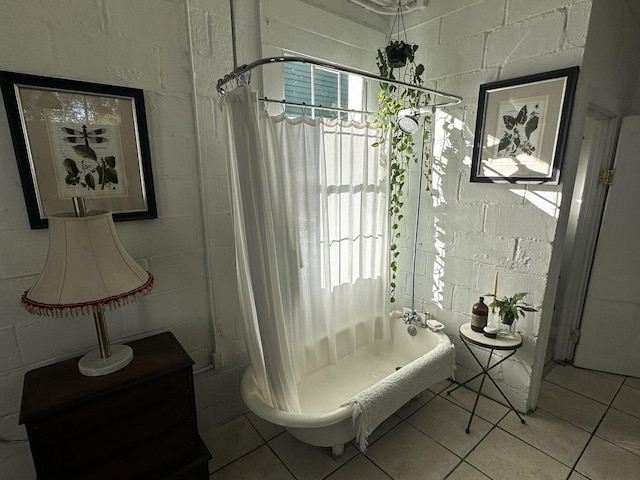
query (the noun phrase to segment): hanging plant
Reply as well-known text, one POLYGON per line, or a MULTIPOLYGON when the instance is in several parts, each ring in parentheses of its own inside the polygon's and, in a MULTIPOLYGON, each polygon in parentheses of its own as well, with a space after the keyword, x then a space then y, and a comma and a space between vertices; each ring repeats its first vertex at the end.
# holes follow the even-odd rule
MULTIPOLYGON (((421 155, 425 164, 426 190, 430 191, 431 168, 429 154, 424 147, 430 138, 430 116, 424 116, 422 132, 422 151, 417 150, 413 135, 403 132, 398 126, 397 115, 400 110, 406 108, 419 107, 420 101, 424 99, 422 93, 410 88, 401 88, 388 83, 381 83, 378 99, 378 117, 374 121, 378 127, 378 136, 373 146, 381 148, 388 157, 389 197, 388 213, 390 217, 391 232, 390 249, 390 301, 395 303, 395 294, 399 254, 398 245, 401 235, 399 226, 403 218, 402 209, 404 202, 406 175, 411 162, 417 163, 421 155)), ((424 65, 413 63, 418 45, 396 40, 390 40, 384 51, 379 48, 377 52, 377 64, 381 76, 395 80, 394 69, 406 67, 402 74, 406 82, 418 85, 423 84, 424 65)))
POLYGON ((414 54, 418 47, 416 44, 409 44, 401 40, 394 40, 389 43, 385 49, 385 55, 389 68, 400 68, 405 67, 408 60, 411 64, 414 60, 414 54))

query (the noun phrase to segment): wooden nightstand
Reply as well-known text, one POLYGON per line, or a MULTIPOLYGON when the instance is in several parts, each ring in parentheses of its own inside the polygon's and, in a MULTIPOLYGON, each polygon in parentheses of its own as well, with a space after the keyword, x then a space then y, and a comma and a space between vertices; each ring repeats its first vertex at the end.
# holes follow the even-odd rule
POLYGON ((120 371, 100 377, 87 377, 79 374, 77 364, 79 357, 30 371, 25 375, 20 420, 26 427, 38 479, 144 480, 208 480, 208 460, 211 456, 198 435, 192 369, 193 361, 171 333, 167 332, 129 343, 135 353, 132 363, 120 371))

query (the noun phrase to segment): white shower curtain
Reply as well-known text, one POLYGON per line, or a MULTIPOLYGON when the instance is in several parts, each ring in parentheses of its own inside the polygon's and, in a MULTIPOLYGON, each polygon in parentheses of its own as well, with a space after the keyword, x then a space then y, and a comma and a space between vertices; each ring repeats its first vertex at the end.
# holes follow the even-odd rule
POLYGON ((387 207, 386 170, 371 145, 375 140, 375 129, 365 124, 322 119, 274 117, 259 112, 257 96, 247 85, 227 94, 223 102, 227 116, 229 153, 228 158, 240 296, 247 348, 257 381, 266 400, 280 410, 299 411, 296 382, 307 373, 337 360, 377 337, 387 336, 385 317, 387 293, 387 207))

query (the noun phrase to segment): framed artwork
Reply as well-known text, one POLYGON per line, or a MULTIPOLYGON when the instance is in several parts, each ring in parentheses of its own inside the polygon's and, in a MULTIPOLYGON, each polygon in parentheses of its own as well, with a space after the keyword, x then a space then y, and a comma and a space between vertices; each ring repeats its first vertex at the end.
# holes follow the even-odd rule
POLYGON ((111 210, 115 221, 157 218, 144 101, 143 90, 1 71, 0 84, 5 105, 31 228, 46 228, 48 216, 55 213, 73 211, 73 197, 84 197, 87 210, 111 210))
POLYGON ((559 181, 579 67, 564 69, 481 85, 472 159, 471 182, 557 184, 559 181))

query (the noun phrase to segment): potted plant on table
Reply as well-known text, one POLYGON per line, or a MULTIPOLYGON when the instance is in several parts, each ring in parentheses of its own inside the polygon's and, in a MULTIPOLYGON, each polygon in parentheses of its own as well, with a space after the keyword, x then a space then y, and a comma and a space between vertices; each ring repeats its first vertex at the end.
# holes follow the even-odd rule
POLYGON ((486 294, 494 298, 493 302, 488 305, 490 308, 498 310, 498 315, 500 318, 502 323, 511 327, 517 319, 521 316, 524 318, 526 312, 535 312, 538 310, 530 304, 523 302, 522 299, 528 294, 525 292, 519 292, 510 297, 505 296, 501 298, 497 298, 494 294, 486 294))

